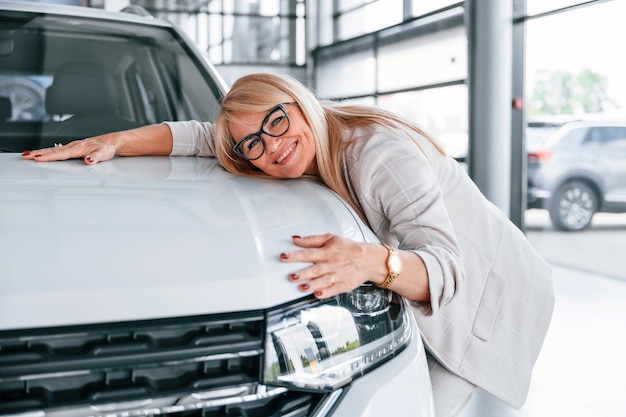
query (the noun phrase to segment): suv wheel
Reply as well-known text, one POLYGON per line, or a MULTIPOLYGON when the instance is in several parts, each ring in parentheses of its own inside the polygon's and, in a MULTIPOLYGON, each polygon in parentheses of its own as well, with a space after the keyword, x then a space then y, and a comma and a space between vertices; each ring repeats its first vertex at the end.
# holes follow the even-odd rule
POLYGON ((0 95, 5 96, 10 98, 12 105, 12 120, 17 121, 36 121, 43 120, 45 116, 44 102, 45 88, 34 81, 25 78, 13 77, 4 77, 0 82, 0 95))
POLYGON ((549 212, 551 220, 554 225, 558 230, 571 231, 576 231, 583 230, 590 225, 592 218, 598 207, 598 200, 595 193, 589 186, 582 182, 578 181, 573 181, 565 184, 560 187, 553 196, 549 208, 549 212))

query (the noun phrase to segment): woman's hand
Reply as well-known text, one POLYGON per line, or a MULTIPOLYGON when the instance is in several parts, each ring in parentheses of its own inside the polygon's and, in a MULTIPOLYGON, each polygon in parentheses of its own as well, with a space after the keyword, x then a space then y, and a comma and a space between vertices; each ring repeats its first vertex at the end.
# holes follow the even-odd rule
MULTIPOLYGON (((311 265, 290 274, 289 280, 298 284, 301 292, 313 292, 316 298, 325 299, 338 294, 350 292, 368 281, 378 285, 383 283, 388 273, 386 261, 389 253, 385 247, 377 243, 360 243, 332 234, 324 234, 305 237, 293 236, 293 242, 303 249, 279 254, 282 262, 296 262, 311 263, 311 265)), ((428 302, 430 298, 428 276, 425 265, 421 257, 410 251, 397 250, 402 259, 403 268, 401 273, 389 288, 411 301, 428 302)))
POLYGON ((23 152, 22 157, 27 160, 33 160, 39 162, 55 161, 82 158, 86 164, 90 165, 113 158, 116 154, 116 147, 107 140, 108 134, 91 138, 73 141, 66 145, 23 152))
POLYGON ((26 151, 22 154, 24 159, 42 162, 64 160, 82 158, 86 164, 90 165, 111 159, 115 156, 138 156, 143 155, 166 156, 171 154, 173 143, 172 133, 166 124, 155 124, 128 130, 111 133, 71 142, 66 145, 30 151, 26 151))
POLYGON ((298 284, 301 291, 306 292, 313 292, 317 298, 328 298, 335 295, 348 292, 368 281, 380 283, 384 280, 387 272, 385 262, 387 250, 380 245, 372 243, 360 243, 332 234, 305 237, 293 236, 293 240, 296 245, 305 249, 282 253, 279 258, 284 262, 299 262, 312 263, 312 265, 293 273, 288 276, 291 281, 298 284))

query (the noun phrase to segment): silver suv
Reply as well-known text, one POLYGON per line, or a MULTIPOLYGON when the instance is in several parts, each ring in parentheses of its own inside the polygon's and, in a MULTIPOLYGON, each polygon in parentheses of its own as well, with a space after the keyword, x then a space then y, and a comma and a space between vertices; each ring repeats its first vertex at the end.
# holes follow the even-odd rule
POLYGON ((576 231, 588 228, 595 212, 626 212, 626 121, 610 121, 599 119, 553 119, 529 121, 526 133, 528 164, 528 208, 544 208, 548 210, 553 224, 557 229, 567 231, 576 231))
POLYGON ((391 292, 367 284, 352 292, 322 302, 302 293, 286 278, 294 266, 279 262, 279 253, 292 249, 291 236, 331 232, 360 242, 378 240, 339 197, 313 180, 261 180, 227 174, 213 158, 153 157, 118 158, 89 167, 78 160, 44 163, 22 160, 22 151, 164 120, 213 120, 226 87, 195 46, 171 23, 134 14, 41 4, 1 2, 0 9, 0 223, 0 416, 204 416, 345 417, 399 415, 433 417, 432 394, 424 347, 415 320, 404 299, 391 292))

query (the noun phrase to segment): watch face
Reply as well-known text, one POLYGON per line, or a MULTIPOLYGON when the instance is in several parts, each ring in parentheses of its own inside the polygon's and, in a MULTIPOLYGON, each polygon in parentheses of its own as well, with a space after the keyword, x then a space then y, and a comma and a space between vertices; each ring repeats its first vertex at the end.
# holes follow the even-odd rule
POLYGON ((400 256, 396 253, 393 254, 393 255, 389 257, 389 267, 392 272, 399 274, 401 270, 402 266, 402 264, 400 256))

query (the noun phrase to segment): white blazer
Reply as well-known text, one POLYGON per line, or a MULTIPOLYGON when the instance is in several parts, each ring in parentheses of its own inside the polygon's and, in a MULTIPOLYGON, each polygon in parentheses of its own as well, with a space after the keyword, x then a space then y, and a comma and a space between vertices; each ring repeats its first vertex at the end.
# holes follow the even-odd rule
MULTIPOLYGON (((374 133, 361 129, 357 135, 370 137, 355 142, 346 153, 346 172, 353 194, 361 205, 372 228, 382 241, 406 250, 412 250, 424 259, 428 271, 431 297, 430 304, 413 303, 413 310, 429 352, 448 370, 482 388, 515 407, 521 407, 526 399, 534 366, 549 326, 554 304, 554 294, 550 268, 531 246, 522 232, 495 206, 487 200, 454 159, 441 155, 425 137, 417 137, 419 148, 400 132, 379 128, 374 133)), ((346 139, 356 136, 356 132, 346 132, 346 139)))

